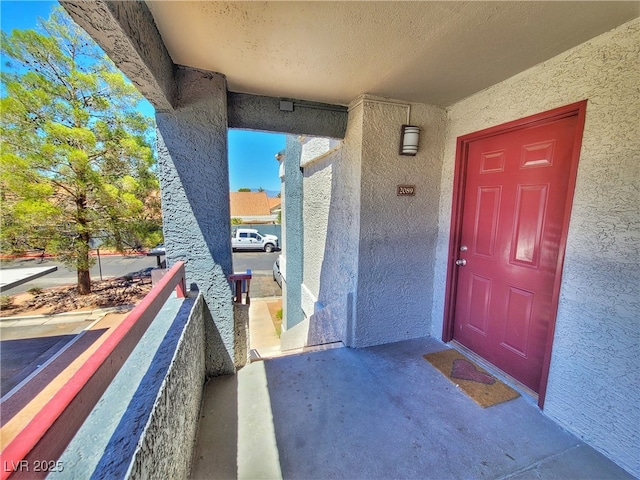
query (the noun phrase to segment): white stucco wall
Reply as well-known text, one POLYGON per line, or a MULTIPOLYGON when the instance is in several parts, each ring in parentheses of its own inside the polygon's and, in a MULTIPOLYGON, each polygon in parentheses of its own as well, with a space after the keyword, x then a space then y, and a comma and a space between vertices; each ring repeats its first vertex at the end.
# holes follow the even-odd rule
POLYGON ((308 344, 328 343, 334 341, 348 342, 349 325, 352 318, 352 301, 356 288, 359 224, 360 159, 362 110, 351 112, 344 142, 318 138, 304 142, 301 158, 303 173, 304 262, 303 268, 302 306, 308 321, 308 344))
MULTIPOLYGON (((304 285, 316 301, 320 293, 320 280, 327 242, 327 238, 332 234, 328 232, 329 214, 332 197, 332 184, 334 164, 339 162, 341 158, 341 152, 338 151, 305 168, 303 178, 303 189, 305 193, 303 200, 303 211, 305 238, 304 247, 306 254, 303 260, 303 271, 304 285)), ((313 305, 310 312, 308 305, 303 305, 307 317, 313 313, 313 305)), ((306 148, 306 144, 302 150, 304 155, 306 148)), ((330 237, 328 243, 333 243, 330 237)))
POLYGON ((333 145, 322 139, 313 139, 304 144, 301 163, 304 168, 304 269, 302 293, 302 306, 309 321, 308 338, 314 342, 343 341, 350 346, 361 347, 428 335, 430 329, 433 263, 436 243, 441 160, 445 127, 445 111, 437 107, 411 104, 411 122, 422 128, 419 154, 413 157, 401 156, 398 152, 401 125, 407 123, 408 104, 364 95, 352 103, 346 137, 339 149, 329 150, 333 145), (416 185, 416 194, 412 197, 398 197, 397 186, 401 184, 416 185))
POLYGON ((410 123, 421 128, 419 150, 416 156, 402 156, 398 154, 401 125, 407 123, 407 105, 387 103, 384 99, 364 97, 362 101, 364 112, 363 118, 359 264, 354 333, 354 346, 361 347, 391 342, 428 335, 430 331, 430 313, 432 309, 433 271, 435 254, 442 154, 446 115, 444 110, 434 106, 411 104, 410 123), (397 185, 415 185, 415 196, 397 196, 397 185))
POLYGON ((585 127, 569 231, 550 372, 544 412, 569 430, 609 456, 636 476, 640 476, 640 439, 637 434, 640 423, 640 345, 640 199, 638 195, 640 170, 640 21, 636 19, 518 75, 462 101, 448 109, 449 123, 443 163, 437 254, 434 273, 435 300, 433 306, 432 336, 441 338, 456 140, 459 136, 588 98, 585 127))

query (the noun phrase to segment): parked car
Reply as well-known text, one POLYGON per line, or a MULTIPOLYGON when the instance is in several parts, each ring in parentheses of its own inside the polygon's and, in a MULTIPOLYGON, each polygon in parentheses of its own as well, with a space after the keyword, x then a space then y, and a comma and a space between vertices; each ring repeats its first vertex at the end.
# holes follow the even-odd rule
POLYGON ((149 256, 155 256, 157 261, 157 268, 166 268, 166 260, 161 260, 161 256, 162 257, 166 255, 166 251, 165 247, 163 243, 157 245, 153 248, 148 251, 146 255, 149 256))
POLYGON ((276 281, 281 288, 282 286, 282 278, 280 270, 280 264, 279 260, 280 256, 274 261, 273 268, 273 277, 274 281, 276 281))
POLYGON ((165 247, 163 243, 157 245, 148 251, 148 255, 153 256, 165 255, 166 253, 165 247))
POLYGON ((268 234, 260 234, 257 229, 238 228, 232 232, 232 247, 233 251, 238 250, 263 250, 268 253, 273 251, 279 249, 279 241, 277 236, 268 234))

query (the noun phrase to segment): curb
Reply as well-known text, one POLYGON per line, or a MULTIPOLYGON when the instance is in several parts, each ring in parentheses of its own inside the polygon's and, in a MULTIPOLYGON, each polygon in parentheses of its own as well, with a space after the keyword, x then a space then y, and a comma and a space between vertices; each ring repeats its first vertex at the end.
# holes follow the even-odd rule
MULTIPOLYGON (((273 275, 273 271, 271 270, 253 270, 251 271, 252 277, 261 276, 269 276, 273 275)), ((247 272, 234 272, 234 274, 244 274, 247 272)))
MULTIPOLYGON (((147 256, 147 252, 146 251, 142 252, 133 252, 129 253, 111 252, 100 252, 100 257, 107 256, 120 256, 124 257, 139 256, 147 256)), ((43 258, 38 254, 28 254, 26 255, 18 256, 4 255, 0 255, 0 260, 9 260, 34 259, 43 258)), ((56 259, 59 257, 57 255, 45 254, 43 259, 56 259)), ((97 253, 91 253, 90 251, 89 256, 92 257, 98 257, 97 253)))

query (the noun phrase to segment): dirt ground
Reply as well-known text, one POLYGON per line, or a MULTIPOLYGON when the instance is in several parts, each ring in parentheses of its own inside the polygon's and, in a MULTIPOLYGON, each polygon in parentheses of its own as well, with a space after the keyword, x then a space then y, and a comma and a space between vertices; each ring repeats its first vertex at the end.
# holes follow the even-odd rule
POLYGON ((278 337, 280 337, 282 328, 282 319, 281 312, 278 316, 278 312, 282 310, 282 298, 279 299, 272 302, 267 302, 267 306, 278 337))
MULTIPOLYGON (((92 293, 88 295, 78 295, 76 286, 64 286, 38 290, 12 295, 3 295, 3 301, 0 311, 0 317, 36 315, 50 315, 74 311, 91 310, 102 308, 126 306, 134 306, 151 290, 151 280, 149 276, 141 278, 118 278, 92 282, 92 293)), ((269 276, 256 276, 251 282, 251 298, 276 297, 282 294, 280 286, 269 276)))
POLYGON ((107 280, 92 282, 92 293, 87 295, 79 295, 76 286, 66 286, 50 288, 3 297, 3 304, 0 316, 49 315, 73 311, 88 310, 120 306, 132 306, 138 303, 151 289, 151 278, 116 278, 107 280))

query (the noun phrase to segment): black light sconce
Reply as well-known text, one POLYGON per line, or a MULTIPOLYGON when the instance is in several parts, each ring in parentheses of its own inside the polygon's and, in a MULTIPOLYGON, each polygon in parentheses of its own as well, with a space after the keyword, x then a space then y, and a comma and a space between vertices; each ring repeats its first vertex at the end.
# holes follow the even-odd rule
POLYGON ((420 128, 416 126, 406 125, 402 125, 401 134, 400 155, 415 156, 418 151, 419 138, 420 132, 420 128))

